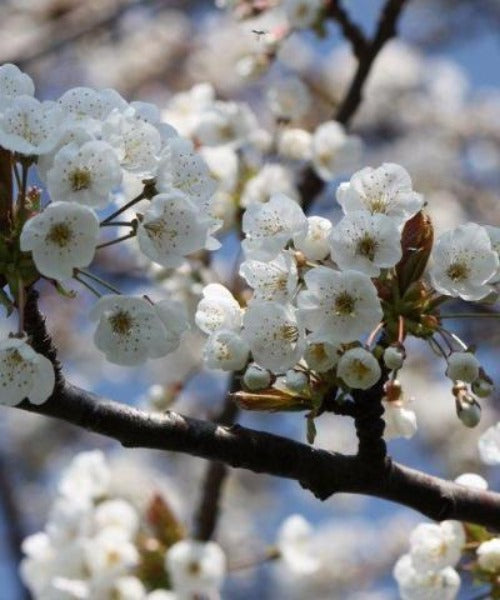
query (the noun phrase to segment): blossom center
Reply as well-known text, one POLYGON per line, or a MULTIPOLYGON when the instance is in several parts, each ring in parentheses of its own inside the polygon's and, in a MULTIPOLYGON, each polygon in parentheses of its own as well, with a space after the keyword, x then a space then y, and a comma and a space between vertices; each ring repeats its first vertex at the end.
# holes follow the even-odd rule
POLYGON ((348 293, 349 292, 344 291, 337 295, 334 302, 334 310, 337 315, 353 315, 356 303, 355 298, 348 293))
POLYGON ((199 575, 201 571, 201 567, 199 562, 193 560, 188 564, 187 569, 188 573, 193 576, 195 576, 199 575))
POLYGON ((356 375, 359 379, 363 379, 369 372, 370 374, 370 369, 359 359, 355 359, 352 363, 350 367, 351 372, 356 375))
POLYGON ((378 246, 378 242, 366 232, 358 241, 356 249, 357 253, 365 257, 370 261, 373 262, 376 252, 378 246))
POLYGON ((69 177, 70 181, 71 189, 75 192, 83 190, 89 188, 91 183, 91 175, 88 169, 80 169, 78 168, 71 172, 69 177))
POLYGON ((380 197, 370 198, 368 201, 368 206, 373 215, 375 213, 385 214, 387 210, 387 203, 384 197, 382 196, 380 197))
POLYGON ((120 335, 125 335, 130 332, 134 321, 132 317, 128 312, 124 311, 119 311, 112 315, 109 320, 113 331, 114 332, 120 335))
POLYGON ((71 228, 65 223, 57 223, 51 227, 46 237, 46 241, 50 242, 62 248, 68 245, 71 240, 73 236, 73 232, 71 228))
POLYGON ((293 325, 289 324, 284 324, 286 325, 282 325, 279 332, 281 339, 293 343, 297 341, 299 337, 299 332, 297 327, 293 325))
POLYGON ((450 265, 447 270, 446 273, 452 281, 462 281, 468 278, 470 271, 469 267, 463 262, 455 262, 450 265))

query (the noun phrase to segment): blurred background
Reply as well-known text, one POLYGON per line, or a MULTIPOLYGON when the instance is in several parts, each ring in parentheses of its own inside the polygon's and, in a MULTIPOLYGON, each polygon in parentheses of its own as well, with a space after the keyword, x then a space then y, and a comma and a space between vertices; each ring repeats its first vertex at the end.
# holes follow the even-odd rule
MULTIPOLYGON (((287 38, 262 74, 255 71, 256 58, 266 54, 266 33, 280 26, 280 11, 242 22, 210 1, 166 0, 5 0, 0 3, 0 63, 13 62, 35 79, 39 99, 55 99, 71 86, 113 87, 127 99, 154 102, 180 133, 190 136, 202 93, 189 92, 195 84, 210 83, 217 99, 248 103, 261 129, 272 131, 278 127, 266 103, 266 91, 271 84, 291 75, 299 77, 313 96, 312 106, 296 125, 311 131, 333 114, 348 85, 356 64, 334 21, 329 23, 322 38, 310 31, 299 31, 287 38)), ((365 100, 352 121, 351 130, 361 136, 366 146, 362 164, 376 166, 385 161, 398 162, 410 172, 416 190, 425 194, 437 233, 468 221, 500 226, 499 196, 500 172, 500 2, 493 0, 411 0, 400 22, 400 36, 385 47, 376 62, 365 89, 365 100)), ((398 597, 391 571, 396 558, 406 551, 409 531, 423 519, 409 510, 377 500, 340 495, 321 503, 294 483, 241 471, 231 471, 225 489, 217 538, 225 549, 244 562, 274 542, 278 527, 285 517, 298 511, 318 527, 318 541, 325 567, 307 581, 297 580, 279 563, 235 571, 228 579, 222 597, 234 599, 390 599, 398 597)), ((3 410, 1 423, 0 488, 0 600, 24 598, 18 578, 19 542, 24 536, 42 528, 54 494, 59 472, 79 450, 103 448, 114 466, 115 485, 133 495, 147 496, 160 489, 179 517, 190 529, 205 466, 203 461, 180 455, 121 449, 115 443, 60 423, 12 410, 3 410)), ((102 395, 151 410, 169 408, 202 418, 211 418, 221 406, 227 384, 225 376, 204 371, 200 359, 203 337, 192 331, 176 353, 137 370, 106 364, 92 347, 92 329, 86 317, 93 300, 83 290, 74 301, 63 299, 44 286, 41 301, 69 380, 102 395)), ((500 418, 499 393, 483 402, 483 417, 478 429, 465 429, 456 417, 450 382, 444 376, 444 366, 422 341, 408 347, 410 358, 400 379, 418 417, 419 431, 412 440, 391 441, 388 448, 397 461, 450 479, 468 471, 480 473, 498 490, 500 473, 479 463, 477 437, 500 418)), ((136 292, 159 288, 195 307, 203 282, 218 280, 231 286, 235 276, 238 236, 234 229, 234 214, 225 214, 226 226, 210 267, 200 262, 171 273, 162 273, 141 261, 133 248, 103 251, 97 268, 120 288, 136 292)), ((499 321, 489 319, 449 320, 449 328, 478 348, 477 356, 488 373, 498 382, 499 321)), ((355 452, 356 442, 351 421, 325 414, 318 422, 317 446, 344 452, 355 452)), ((305 440, 303 416, 244 413, 239 419, 245 425, 305 440)), ((379 0, 345 0, 345 6, 369 36, 374 30, 382 4, 379 0)), ((339 217, 333 193, 339 181, 332 181, 316 200, 308 213, 339 217)), ((298 182, 297 164, 285 164, 294 190, 298 182)), ((233 197, 246 193, 244 187, 225 189, 233 197)), ((222 210, 231 213, 231 203, 221 201, 222 210)), ((459 301, 448 310, 466 310, 459 301)), ((266 152, 262 151, 256 163, 264 164, 266 152)), ((472 597, 465 583, 462 598, 472 597)))

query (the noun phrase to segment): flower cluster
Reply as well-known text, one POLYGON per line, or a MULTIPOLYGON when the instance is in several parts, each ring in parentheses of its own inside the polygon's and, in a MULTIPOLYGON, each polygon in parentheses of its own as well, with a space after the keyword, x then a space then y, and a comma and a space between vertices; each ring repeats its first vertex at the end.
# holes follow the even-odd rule
POLYGON ((283 193, 272 194, 268 201, 248 204, 242 220, 244 261, 240 268, 240 275, 254 292, 250 300, 241 298, 242 304, 223 286, 213 283, 206 288, 196 314, 196 323, 209 336, 204 353, 207 367, 226 370, 243 370, 250 360, 254 361, 242 377, 247 390, 235 396, 245 408, 284 410, 299 408, 317 410, 324 396, 333 389, 368 389, 378 382, 384 369, 392 373, 384 400, 388 426, 387 437, 411 437, 416 431, 415 414, 405 406, 401 388, 395 378, 405 359, 404 341, 408 335, 422 337, 448 361, 447 374, 453 381, 458 416, 467 427, 477 425, 479 405, 466 386, 479 396, 488 395, 492 388, 491 382, 477 360, 458 337, 441 326, 439 308, 446 298, 481 299, 491 292, 499 260, 487 229, 471 223, 439 238, 433 248, 432 225, 423 212, 424 198, 413 189, 409 174, 399 165, 387 163, 376 169, 364 168, 338 187, 337 199, 345 215, 335 224, 322 217, 306 217, 298 203, 283 193), (460 286, 449 286, 443 277, 457 281, 463 275, 460 286), (437 336, 444 336, 448 353, 440 346, 437 336), (426 266, 429 260, 431 264, 427 278, 426 266), (466 244, 460 232, 465 232, 466 244))
MULTIPOLYGON (((403 600, 417 600, 421 598, 453 600, 458 594, 460 586, 460 577, 455 567, 464 555, 467 559, 467 569, 473 573, 475 583, 490 586, 491 597, 496 597, 499 591, 498 578, 500 571, 500 538, 492 535, 483 527, 467 524, 461 524, 455 521, 443 521, 439 525, 424 523, 417 526, 410 535, 410 551, 399 559, 395 565, 393 574, 398 583, 400 595, 403 600)), ((473 473, 465 473, 454 480, 457 484, 480 490, 486 490, 489 484, 481 477, 473 473)))
POLYGON ((221 548, 214 542, 203 543, 186 539, 181 528, 165 501, 160 496, 155 496, 144 513, 128 500, 113 493, 111 468, 100 451, 80 453, 72 461, 59 483, 57 495, 44 530, 26 538, 23 543, 24 558, 21 564, 21 576, 35 598, 67 598, 111 600, 172 600, 200 595, 216 598, 226 573, 226 558, 221 548))
MULTIPOLYGON (((18 342, 13 338, 3 342, 2 369, 3 387, 2 402, 12 404, 27 396, 33 402, 42 402, 51 394, 54 384, 54 374, 43 358, 28 350, 24 329, 23 315, 27 288, 41 277, 54 284, 60 292, 71 296, 61 285, 72 278, 100 297, 96 284, 115 290, 86 269, 91 265, 99 249, 134 237, 138 250, 150 260, 168 268, 180 266, 189 255, 205 249, 215 249, 220 245, 212 235, 222 223, 214 214, 214 194, 216 184, 205 162, 189 140, 178 135, 173 127, 163 122, 156 106, 141 102, 127 103, 114 89, 98 90, 80 87, 68 90, 56 101, 41 102, 34 97, 35 87, 30 77, 11 64, 0 66, 0 145, 12 185, 3 200, 0 236, 0 275, 3 285, 8 284, 8 293, 2 294, 2 302, 10 312, 17 307, 19 314, 18 342), (124 236, 99 238, 112 227, 126 229, 124 236), (46 190, 28 186, 34 171, 46 190), (119 218, 125 212, 131 218, 125 222, 119 218), (50 202, 42 201, 46 193, 50 202), (43 383, 35 385, 36 377, 43 383)), ((182 308, 168 298, 155 304, 148 298, 113 295, 99 300, 90 317, 99 322, 94 341, 110 361, 125 365, 139 364, 149 358, 157 358, 175 350, 188 323, 182 308)))

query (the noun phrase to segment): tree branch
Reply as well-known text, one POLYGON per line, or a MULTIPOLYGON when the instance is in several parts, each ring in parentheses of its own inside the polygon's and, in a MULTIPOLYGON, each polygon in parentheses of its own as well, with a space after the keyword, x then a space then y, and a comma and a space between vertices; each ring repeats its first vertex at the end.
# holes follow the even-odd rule
POLYGON ((348 124, 362 101, 362 91, 371 69, 374 62, 385 43, 395 36, 397 24, 401 13, 407 0, 388 0, 381 14, 375 35, 363 54, 361 60, 359 60, 358 67, 347 93, 339 108, 336 116, 336 120, 344 124, 348 124))
POLYGON ((343 35, 351 44, 353 52, 358 59, 361 60, 367 48, 367 41, 365 36, 359 26, 352 21, 347 11, 341 6, 341 0, 330 0, 327 5, 325 11, 326 16, 334 20, 340 25, 343 35))
MULTIPOLYGON (((211 461, 207 467, 202 485, 202 493, 197 511, 195 515, 193 537, 202 541, 207 541, 211 539, 214 534, 216 528, 220 507, 220 502, 223 486, 228 473, 228 468, 224 463, 211 461)), ((227 426, 233 425, 238 417, 239 409, 232 399, 231 394, 239 389, 239 381, 233 373, 230 379, 228 390, 224 403, 220 412, 213 420, 214 423, 227 426)))
MULTIPOLYGON (((346 93, 333 118, 347 127, 361 104, 363 88, 372 68, 376 58, 387 41, 396 35, 397 23, 407 0, 387 0, 380 17, 374 37, 368 44, 364 38, 362 45, 358 40, 355 45, 352 38, 353 32, 347 33, 343 26, 343 33, 351 43, 355 54, 358 58, 358 66, 346 93)), ((312 168, 308 167, 304 172, 298 185, 303 208, 305 212, 324 188, 325 183, 315 172, 312 168)), ((338 0, 331 0, 329 11, 332 6, 338 6, 338 0)))
MULTIPOLYGON (((387 499, 412 508, 435 520, 453 519, 476 523, 493 528, 500 528, 500 494, 465 487, 399 465, 386 456, 377 469, 363 456, 347 456, 318 449, 275 435, 249 429, 236 425, 229 427, 168 412, 164 414, 149 413, 99 397, 66 382, 62 375, 51 339, 46 330, 44 319, 37 307, 37 291, 31 290, 28 295, 25 313, 25 323, 34 349, 53 360, 56 372, 56 383, 53 395, 42 405, 34 405, 25 399, 18 407, 31 412, 57 418, 80 427, 115 439, 128 448, 137 447, 181 452, 240 468, 295 480, 323 501, 336 492, 358 493, 387 499)), ((358 396, 354 403, 360 408, 358 396)))
POLYGON ((20 409, 64 420, 77 426, 117 440, 126 448, 136 447, 181 452, 223 463, 227 465, 295 480, 323 501, 336 492, 356 493, 382 498, 410 507, 435 520, 452 519, 476 523, 498 529, 500 522, 500 494, 467 488, 414 470, 385 459, 383 472, 374 469, 361 458, 328 452, 275 435, 249 429, 236 425, 228 427, 187 417, 171 412, 164 414, 149 413, 99 397, 64 382, 46 403, 34 406, 25 400, 19 405, 20 409))

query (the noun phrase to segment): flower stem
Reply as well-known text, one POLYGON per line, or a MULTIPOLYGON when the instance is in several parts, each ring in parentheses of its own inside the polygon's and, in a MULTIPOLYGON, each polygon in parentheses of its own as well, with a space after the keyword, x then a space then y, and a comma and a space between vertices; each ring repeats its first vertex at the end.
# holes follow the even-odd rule
MULTIPOLYGON (((87 277, 102 286, 117 294, 122 295, 121 291, 104 280, 93 274, 87 271, 79 269, 74 269, 75 273, 87 277)), ((82 283, 82 282, 74 273, 73 277, 82 283)))
POLYGON ((137 232, 133 231, 129 233, 116 239, 105 242, 96 246, 96 250, 113 245, 114 245, 122 241, 124 241, 133 237, 135 237, 136 233, 137 232))
POLYGON ((101 227, 113 221, 114 218, 122 213, 129 208, 143 199, 147 197, 144 189, 140 194, 131 200, 123 206, 115 211, 101 222, 101 227))
POLYGON ((18 279, 18 332, 20 338, 24 335, 24 315, 26 300, 25 290, 23 281, 20 276, 18 279))
POLYGON ((102 297, 102 294, 92 286, 90 284, 79 278, 77 274, 73 274, 73 278, 85 287, 98 298, 102 297))
POLYGON ((134 221, 103 221, 100 225, 100 227, 115 226, 127 226, 132 227, 132 228, 136 226, 136 220, 132 220, 134 221))

